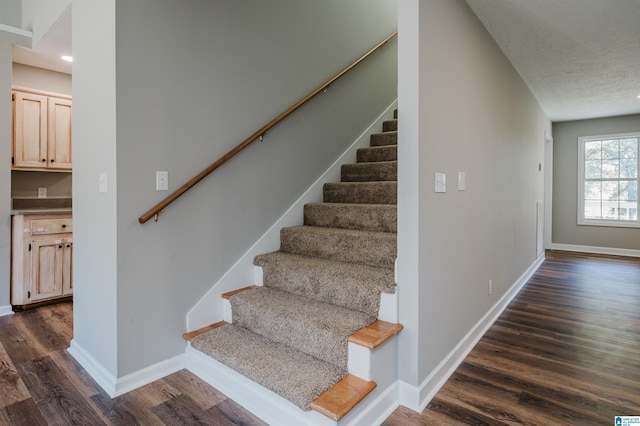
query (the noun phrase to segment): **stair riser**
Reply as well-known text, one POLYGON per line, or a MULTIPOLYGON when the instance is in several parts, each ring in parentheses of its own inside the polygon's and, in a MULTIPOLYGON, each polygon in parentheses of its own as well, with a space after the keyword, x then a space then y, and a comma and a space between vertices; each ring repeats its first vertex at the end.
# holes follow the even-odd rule
POLYGON ((396 131, 398 130, 397 125, 398 127, 398 123, 397 119, 393 119, 395 120, 384 121, 383 124, 383 132, 396 131))
POLYGON ((397 232, 397 207, 391 204, 387 205, 361 204, 347 204, 315 203, 304 206, 304 225, 317 226, 369 231, 392 232, 397 232))
POLYGON ((390 146, 385 146, 365 148, 361 148, 357 150, 357 162, 360 163, 370 162, 389 161, 397 161, 397 145, 388 145, 390 146))
POLYGON ((294 227, 292 228, 283 228, 281 232, 281 251, 299 254, 305 256, 317 257, 383 268, 393 269, 397 251, 397 239, 395 234, 385 233, 360 233, 352 231, 344 234, 338 234, 328 233, 320 235, 313 231, 313 227, 294 227))
POLYGON ((361 163, 353 164, 348 164, 342 165, 341 172, 341 178, 342 182, 363 182, 386 181, 397 181, 397 162, 394 161, 390 162, 361 163))
POLYGON ((370 138, 370 145, 373 146, 397 145, 397 131, 388 132, 372 134, 370 138))
POLYGON ((323 198, 324 202, 335 203, 376 204, 397 204, 397 183, 392 181, 390 182, 356 183, 329 183, 324 185, 323 190, 323 198))

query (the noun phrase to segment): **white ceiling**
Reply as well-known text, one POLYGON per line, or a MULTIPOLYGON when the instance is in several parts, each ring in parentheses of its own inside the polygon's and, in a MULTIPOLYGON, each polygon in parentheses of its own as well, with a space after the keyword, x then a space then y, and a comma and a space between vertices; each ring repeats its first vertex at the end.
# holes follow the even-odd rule
POLYGON ((62 55, 72 55, 71 27, 72 23, 72 7, 67 6, 40 39, 36 41, 32 49, 16 46, 13 47, 13 61, 19 63, 69 74, 72 74, 72 65, 60 59, 62 55))
POLYGON ((561 121, 640 113, 640 0, 466 0, 532 91, 552 121, 561 121))
MULTIPOLYGON (((552 120, 559 121, 640 113, 640 12, 640 0, 466 0, 527 84, 552 120)), ((61 61, 58 57, 71 51, 71 7, 68 7, 47 33, 37 43, 33 50, 14 47, 14 61, 71 74, 72 66, 61 61)))

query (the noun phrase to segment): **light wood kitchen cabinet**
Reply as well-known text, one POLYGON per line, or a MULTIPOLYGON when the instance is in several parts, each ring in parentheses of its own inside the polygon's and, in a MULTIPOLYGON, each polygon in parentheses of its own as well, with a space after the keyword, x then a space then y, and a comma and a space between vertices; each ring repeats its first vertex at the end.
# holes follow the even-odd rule
POLYGON ((72 137, 72 102, 70 97, 54 96, 46 92, 30 91, 25 89, 12 91, 13 109, 13 119, 12 168, 18 170, 65 171, 70 171, 72 167, 71 151, 72 137))
POLYGON ((72 268, 72 262, 73 240, 71 215, 15 215, 12 222, 12 258, 11 303, 15 308, 24 308, 36 303, 53 300, 64 297, 71 296, 73 291, 72 268))

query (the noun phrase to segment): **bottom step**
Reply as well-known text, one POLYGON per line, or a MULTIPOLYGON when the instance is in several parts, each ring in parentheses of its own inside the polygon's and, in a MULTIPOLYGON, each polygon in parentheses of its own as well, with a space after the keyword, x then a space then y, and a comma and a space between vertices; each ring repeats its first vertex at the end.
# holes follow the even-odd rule
POLYGON ((323 393, 311 403, 310 407, 322 414, 335 421, 339 421, 370 393, 375 389, 376 383, 372 381, 367 381, 352 375, 348 375, 323 393))
POLYGON ((192 347, 215 359, 295 404, 303 410, 308 411, 312 402, 325 391, 346 376, 346 371, 286 346, 278 343, 240 327, 229 324, 200 334, 191 340, 192 347))

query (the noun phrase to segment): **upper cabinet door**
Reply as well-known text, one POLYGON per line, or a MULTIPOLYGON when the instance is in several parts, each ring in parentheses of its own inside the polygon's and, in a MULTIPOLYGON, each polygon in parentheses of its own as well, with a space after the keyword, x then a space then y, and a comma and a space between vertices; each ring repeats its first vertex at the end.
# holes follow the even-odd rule
POLYGON ((72 144, 72 101, 67 99, 54 98, 50 97, 48 100, 48 126, 49 130, 48 135, 48 167, 56 169, 72 169, 72 152, 71 148, 72 144))
POLYGON ((48 107, 48 97, 35 94, 19 92, 14 92, 15 106, 14 129, 14 167, 36 167, 38 168, 47 167, 48 158, 47 145, 48 107))

